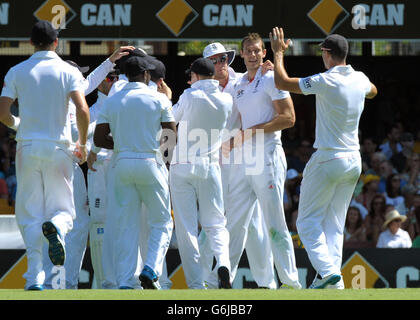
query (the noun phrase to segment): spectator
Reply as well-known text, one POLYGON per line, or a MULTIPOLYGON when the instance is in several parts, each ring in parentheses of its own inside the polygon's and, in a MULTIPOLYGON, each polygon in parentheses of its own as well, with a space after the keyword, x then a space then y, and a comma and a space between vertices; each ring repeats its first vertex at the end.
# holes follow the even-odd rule
POLYGON ((381 162, 379 169, 381 179, 379 183, 378 192, 382 193, 386 192, 386 188, 388 177, 392 174, 398 174, 398 173, 395 169, 390 161, 386 160, 385 160, 381 162))
POLYGON ((308 139, 302 139, 302 140, 298 149, 296 150, 295 155, 289 157, 288 162, 288 168, 292 168, 299 172, 297 173, 302 173, 306 164, 314 151, 312 144, 308 139))
POLYGON ((5 178, 4 180, 4 175, 1 171, 0 180, 0 199, 9 199, 9 193, 7 184, 5 178))
POLYGON ((416 199, 417 205, 415 205, 408 215, 407 219, 409 222, 408 231, 410 235, 411 239, 413 239, 412 247, 415 248, 420 248, 420 194, 418 194, 417 196, 416 194, 416 199))
POLYGON ((408 217, 400 215, 397 210, 391 210, 386 214, 385 221, 383 225, 383 232, 379 236, 377 244, 377 248, 409 248, 413 245, 410 237, 407 231, 401 229, 401 223, 405 221, 408 217))
POLYGON ((287 172, 285 186, 285 207, 284 207, 287 214, 291 213, 293 210, 297 209, 299 200, 300 184, 300 183, 302 179, 298 172, 294 169, 289 169, 287 172))
POLYGON ((377 175, 380 176, 380 167, 382 162, 386 160, 386 156, 381 152, 376 152, 372 154, 370 158, 370 168, 366 171, 365 172, 366 175, 369 174, 377 175))
POLYGON ((402 180, 408 184, 412 185, 418 189, 420 189, 420 154, 414 153, 409 157, 406 169, 401 175, 402 180))
POLYGON ((289 226, 289 231, 293 242, 294 248, 304 248, 304 247, 297 232, 296 222, 298 214, 298 212, 297 207, 291 214, 290 219, 289 226))
POLYGON ((358 243, 367 241, 366 234, 366 228, 363 222, 363 219, 359 209, 355 207, 350 206, 348 210, 345 224, 344 235, 344 247, 351 247, 358 243))
POLYGON ((298 149, 301 143, 301 140, 298 135, 298 131, 296 126, 294 126, 284 131, 284 135, 282 135, 282 143, 285 153, 286 157, 290 157, 294 152, 294 151, 298 149))
POLYGON ((374 154, 376 153, 378 145, 373 137, 367 137, 363 139, 363 140, 361 148, 361 152, 362 162, 363 172, 366 172, 371 166, 371 160, 374 154))
POLYGON ((386 190, 384 193, 384 195, 386 199, 386 204, 389 205, 387 204, 394 206, 397 211, 399 212, 403 212, 404 208, 404 197, 402 196, 401 189, 401 180, 398 174, 392 174, 388 176, 386 184, 386 190))
POLYGON ((416 133, 416 136, 413 148, 414 152, 420 154, 420 129, 418 129, 416 133))
POLYGON ((384 153, 388 160, 395 154, 401 152, 402 150, 402 145, 399 143, 401 135, 401 131, 399 126, 395 124, 391 126, 391 127, 387 134, 387 142, 384 143, 379 146, 379 149, 384 153))
POLYGON ((363 182, 362 192, 355 198, 356 201, 362 204, 365 208, 369 208, 372 200, 378 192, 380 177, 375 175, 369 174, 364 177, 363 182))
POLYGON ((404 199, 404 201, 402 205, 401 206, 402 210, 401 213, 402 215, 406 215, 412 210, 414 203, 414 198, 418 191, 413 185, 407 184, 400 190, 404 199))
POLYGON ((369 208, 369 212, 364 221, 366 228, 366 232, 367 240, 376 243, 378 238, 381 231, 381 227, 385 221, 385 217, 386 201, 385 196, 381 194, 377 194, 371 201, 371 207, 369 208))
POLYGON ((402 147, 402 151, 397 153, 392 156, 390 160, 396 170, 400 173, 406 171, 406 167, 408 162, 408 160, 412 155, 414 153, 413 149, 414 143, 413 135, 408 132, 406 132, 401 135, 400 143, 401 142, 402 147))

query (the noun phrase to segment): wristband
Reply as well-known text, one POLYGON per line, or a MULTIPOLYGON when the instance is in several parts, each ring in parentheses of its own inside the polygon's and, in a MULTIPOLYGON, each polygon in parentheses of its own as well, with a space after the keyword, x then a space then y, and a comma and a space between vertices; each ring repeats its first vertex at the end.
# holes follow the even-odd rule
POLYGON ((83 147, 86 148, 86 144, 81 145, 83 144, 79 144, 79 147, 83 147))

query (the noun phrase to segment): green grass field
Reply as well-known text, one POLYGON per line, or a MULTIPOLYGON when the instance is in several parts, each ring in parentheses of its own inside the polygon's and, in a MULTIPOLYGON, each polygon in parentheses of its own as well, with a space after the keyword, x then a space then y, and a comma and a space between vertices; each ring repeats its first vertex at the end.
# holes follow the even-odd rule
POLYGON ((420 300, 420 288, 410 288, 408 289, 367 289, 357 290, 353 289, 339 290, 260 290, 252 289, 230 290, 163 290, 159 291, 149 290, 45 290, 41 292, 30 292, 18 289, 0 289, 0 300, 420 300))

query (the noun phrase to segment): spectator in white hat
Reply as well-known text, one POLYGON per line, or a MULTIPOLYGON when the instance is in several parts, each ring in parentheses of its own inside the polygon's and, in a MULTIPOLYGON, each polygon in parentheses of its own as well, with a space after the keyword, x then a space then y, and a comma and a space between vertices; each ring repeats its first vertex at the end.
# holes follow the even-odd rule
POLYGON ((387 213, 385 217, 385 221, 383 225, 384 231, 379 236, 377 244, 377 248, 410 248, 412 245, 412 241, 407 231, 401 229, 401 224, 408 218, 402 214, 401 216, 397 210, 392 210, 387 213))

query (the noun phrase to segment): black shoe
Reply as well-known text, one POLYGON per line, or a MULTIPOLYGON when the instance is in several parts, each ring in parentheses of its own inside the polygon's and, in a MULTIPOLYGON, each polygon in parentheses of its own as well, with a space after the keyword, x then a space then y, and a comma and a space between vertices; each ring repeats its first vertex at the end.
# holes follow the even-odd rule
POLYGON ((43 223, 42 228, 43 234, 48 241, 49 245, 48 253, 51 261, 54 265, 59 266, 64 265, 65 259, 65 250, 64 243, 57 229, 53 223, 49 221, 43 223))
POLYGON ((219 289, 232 289, 232 286, 230 282, 230 273, 228 269, 224 266, 220 266, 222 267, 219 267, 217 273, 218 273, 219 283, 219 289))

